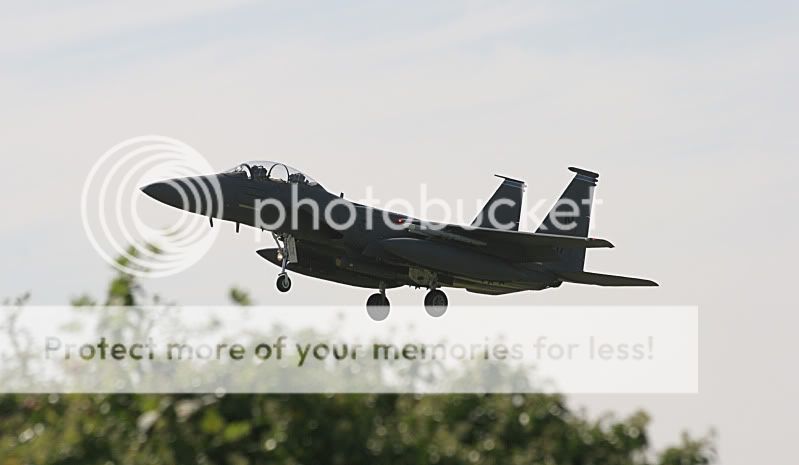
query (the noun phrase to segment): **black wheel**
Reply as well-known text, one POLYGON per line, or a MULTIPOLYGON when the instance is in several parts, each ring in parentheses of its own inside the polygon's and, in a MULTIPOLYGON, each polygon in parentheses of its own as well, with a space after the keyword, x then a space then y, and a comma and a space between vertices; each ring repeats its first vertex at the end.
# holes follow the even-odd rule
POLYGON ((291 287, 291 281, 287 274, 282 274, 278 276, 276 284, 277 288, 281 292, 288 292, 291 287))
POLYGON ((435 289, 427 293, 424 300, 425 309, 428 314, 433 317, 440 317, 446 312, 448 304, 448 300, 445 293, 443 291, 435 289))
POLYGON ((375 321, 383 321, 388 317, 390 310, 390 302, 382 293, 374 293, 367 300, 367 312, 371 319, 375 321))

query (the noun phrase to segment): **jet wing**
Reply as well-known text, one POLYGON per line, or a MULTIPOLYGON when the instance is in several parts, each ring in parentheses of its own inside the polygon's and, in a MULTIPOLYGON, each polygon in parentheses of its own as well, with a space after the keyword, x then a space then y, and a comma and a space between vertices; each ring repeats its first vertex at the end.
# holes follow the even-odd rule
POLYGON ((471 227, 467 226, 412 222, 406 227, 409 232, 434 239, 471 246, 484 253, 510 259, 515 262, 523 262, 557 260, 557 248, 613 248, 612 244, 605 239, 587 238, 505 230, 471 227))

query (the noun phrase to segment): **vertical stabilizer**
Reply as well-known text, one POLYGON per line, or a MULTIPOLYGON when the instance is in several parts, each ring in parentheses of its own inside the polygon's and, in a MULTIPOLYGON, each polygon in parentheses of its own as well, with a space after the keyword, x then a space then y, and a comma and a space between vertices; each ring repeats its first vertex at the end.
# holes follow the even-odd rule
POLYGON ((496 175, 504 180, 471 224, 471 226, 476 227, 517 231, 519 227, 519 223, 521 214, 522 200, 525 187, 525 183, 522 181, 502 176, 496 175))
MULTIPOLYGON (((571 167, 568 169, 576 174, 559 199, 547 215, 538 229, 537 233, 578 237, 587 237, 589 232, 591 211, 593 199, 593 192, 599 177, 597 173, 577 168, 571 167)), ((561 262, 558 267, 563 270, 576 271, 583 270, 585 259, 585 249, 569 248, 560 250, 561 262)))

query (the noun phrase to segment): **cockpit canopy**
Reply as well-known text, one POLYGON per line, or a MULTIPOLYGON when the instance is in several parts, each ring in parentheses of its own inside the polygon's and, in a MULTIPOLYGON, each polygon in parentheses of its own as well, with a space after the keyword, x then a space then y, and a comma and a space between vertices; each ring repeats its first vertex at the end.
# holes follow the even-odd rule
POLYGON ((283 163, 271 161, 251 161, 241 164, 230 170, 226 171, 226 173, 239 176, 245 176, 249 179, 260 181, 272 181, 303 184, 314 186, 319 185, 315 180, 296 169, 283 163))

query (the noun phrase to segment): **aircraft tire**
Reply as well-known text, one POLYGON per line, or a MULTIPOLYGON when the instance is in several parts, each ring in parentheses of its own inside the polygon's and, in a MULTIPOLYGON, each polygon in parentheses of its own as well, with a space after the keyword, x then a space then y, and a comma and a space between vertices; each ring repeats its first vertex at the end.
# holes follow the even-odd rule
POLYGON ((284 293, 289 291, 291 287, 291 281, 287 274, 280 274, 277 279, 276 286, 279 291, 284 293))
POLYGON ((390 302, 382 293, 374 293, 367 300, 367 312, 370 318, 375 321, 383 321, 388 317, 390 310, 390 302))
POLYGON ((443 316, 447 309, 448 301, 446 294, 442 290, 435 289, 428 292, 425 297, 424 302, 425 309, 428 315, 435 318, 443 316))

